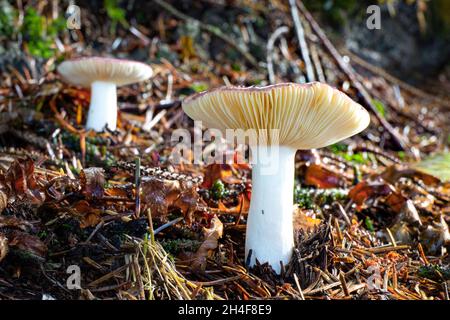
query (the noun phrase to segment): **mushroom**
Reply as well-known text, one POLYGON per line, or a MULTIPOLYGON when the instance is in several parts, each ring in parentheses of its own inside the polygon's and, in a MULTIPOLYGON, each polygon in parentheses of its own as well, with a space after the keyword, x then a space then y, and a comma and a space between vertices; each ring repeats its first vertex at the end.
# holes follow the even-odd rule
POLYGON ((133 83, 145 80, 152 76, 152 70, 150 66, 140 62, 110 58, 96 57, 89 57, 66 61, 59 65, 57 69, 65 81, 71 84, 86 87, 91 87, 91 99, 87 121, 86 128, 101 132, 106 126, 111 130, 115 130, 117 122, 117 96, 116 87, 133 83))
POLYGON ((266 141, 267 146, 250 144, 252 155, 257 154, 256 163, 252 163, 252 194, 247 222, 245 249, 246 259, 253 266, 257 258, 260 263, 268 262, 278 274, 281 270, 281 261, 285 266, 289 263, 294 247, 293 224, 293 201, 295 166, 294 162, 296 150, 312 149, 324 147, 359 133, 367 127, 370 121, 370 116, 366 110, 343 93, 323 83, 315 82, 305 84, 285 83, 261 87, 222 87, 190 96, 183 101, 184 112, 194 120, 201 120, 207 127, 219 129, 223 132, 228 129, 253 129, 259 141, 266 141), (264 170, 269 161, 275 162, 275 170, 264 170), (273 139, 274 133, 278 133, 278 139, 273 139), (276 153, 278 158, 273 158, 276 153))

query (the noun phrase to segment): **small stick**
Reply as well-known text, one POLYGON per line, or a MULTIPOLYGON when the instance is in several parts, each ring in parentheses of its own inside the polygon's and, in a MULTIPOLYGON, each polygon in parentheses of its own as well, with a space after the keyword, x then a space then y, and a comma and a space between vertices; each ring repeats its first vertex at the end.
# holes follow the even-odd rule
POLYGON ((351 226, 351 222, 345 210, 339 202, 336 202, 338 207, 339 211, 343 217, 348 226, 351 226))
POLYGON ((341 283, 345 296, 350 296, 350 295, 347 284, 345 278, 345 277, 342 271, 339 274, 339 279, 341 283))
POLYGON ((343 53, 351 57, 351 61, 361 66, 371 72, 379 76, 396 85, 400 88, 413 94, 421 98, 428 99, 432 100, 440 104, 448 107, 450 106, 450 102, 442 98, 428 93, 401 80, 393 76, 387 72, 383 69, 375 66, 344 48, 343 53))
POLYGON ((339 223, 337 218, 335 218, 334 221, 335 226, 337 234, 338 239, 341 244, 343 240, 343 236, 340 229, 339 223))
POLYGON ((138 156, 135 160, 135 167, 136 165, 135 172, 135 193, 136 191, 135 198, 135 218, 139 218, 140 217, 141 205, 140 193, 141 177, 141 162, 139 157, 138 156))
POLYGON ((392 246, 386 247, 382 247, 366 248, 365 250, 375 254, 393 251, 397 251, 410 249, 410 246, 408 245, 397 245, 396 247, 392 246))
POLYGON ((167 228, 183 220, 185 218, 181 217, 179 217, 175 219, 168 222, 154 230, 154 235, 158 234, 158 233, 167 228))
POLYGON ((299 41, 299 45, 303 60, 305 64, 307 77, 309 82, 315 81, 315 77, 314 72, 310 58, 309 53, 308 46, 305 40, 304 31, 301 23, 299 14, 297 6, 295 0, 289 0, 290 7, 291 9, 291 13, 295 27, 297 37, 299 41))
POLYGON ((104 224, 105 223, 104 220, 101 220, 97 225, 90 235, 89 236, 84 243, 85 244, 89 243, 90 241, 93 237, 104 224))
POLYGON ((141 300, 145 300, 145 292, 142 278, 141 274, 141 270, 139 265, 138 256, 134 254, 132 259, 133 261, 133 267, 136 278, 138 284, 139 290, 139 295, 141 300))
POLYGON ((151 210, 150 207, 147 211, 147 215, 149 226, 148 228, 149 230, 151 242, 153 245, 155 242, 154 232, 152 218, 151 214, 151 210))
POLYGON ((397 271, 394 263, 392 266, 393 271, 392 276, 393 274, 393 286, 394 290, 397 290, 398 288, 398 282, 397 271))
POLYGON ((422 246, 421 243, 418 243, 418 246, 417 246, 420 256, 422 260, 425 265, 428 265, 429 263, 428 259, 427 259, 422 246))
POLYGON ((275 76, 273 66, 273 56, 274 44, 277 39, 283 34, 289 31, 288 27, 284 26, 277 28, 271 35, 268 40, 267 45, 267 67, 269 82, 271 84, 275 83, 275 76))
POLYGON ((446 281, 443 282, 444 292, 445 298, 446 300, 450 300, 449 291, 448 285, 446 281))
POLYGON ((397 146, 406 151, 411 152, 408 145, 404 140, 404 138, 400 133, 396 132, 392 126, 380 113, 373 103, 371 97, 361 82, 357 78, 355 72, 351 66, 351 65, 345 62, 342 57, 331 42, 301 1, 297 1, 300 10, 306 19, 310 24, 313 30, 322 42, 333 58, 339 67, 346 75, 349 78, 353 85, 361 95, 364 102, 370 109, 380 123, 392 137, 397 146))
POLYGON ((318 54, 317 49, 315 44, 314 44, 312 45, 311 46, 311 56, 317 75, 319 81, 325 83, 326 81, 319 55, 318 54))
POLYGON ((387 232, 393 247, 397 247, 397 244, 395 239, 390 229, 388 228, 386 228, 386 230, 387 232))
POLYGON ((92 288, 101 283, 113 277, 126 270, 130 265, 129 263, 126 264, 102 276, 91 282, 87 285, 87 287, 92 288))
POLYGON ((298 290, 300 294, 301 300, 305 300, 305 298, 303 292, 299 283, 298 277, 297 277, 296 273, 292 274, 294 275, 294 279, 297 286, 298 290))

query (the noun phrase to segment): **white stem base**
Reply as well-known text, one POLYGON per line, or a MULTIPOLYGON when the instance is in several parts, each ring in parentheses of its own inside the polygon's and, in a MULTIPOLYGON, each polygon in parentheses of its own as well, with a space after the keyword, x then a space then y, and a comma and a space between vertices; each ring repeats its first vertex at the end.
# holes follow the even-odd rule
POLYGON ((294 161, 296 150, 288 147, 274 146, 266 149, 256 148, 258 158, 252 169, 252 194, 247 224, 245 250, 247 259, 250 249, 252 250, 250 266, 255 264, 256 258, 261 264, 267 261, 278 274, 281 270, 280 260, 286 266, 289 262, 292 255, 294 245, 293 226, 293 198, 295 167, 294 161), (268 163, 273 167, 272 172, 268 169, 268 163))
POLYGON ((91 89, 91 99, 87 121, 86 129, 92 129, 99 132, 107 127, 111 130, 116 130, 117 120, 117 98, 116 85, 113 83, 100 81, 92 82, 91 89))

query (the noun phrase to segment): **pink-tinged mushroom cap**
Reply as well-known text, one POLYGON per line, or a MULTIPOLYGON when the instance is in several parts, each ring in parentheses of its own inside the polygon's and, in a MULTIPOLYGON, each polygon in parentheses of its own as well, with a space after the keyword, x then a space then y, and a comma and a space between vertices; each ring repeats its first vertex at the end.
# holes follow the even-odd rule
POLYGON ((86 57, 62 62, 57 69, 60 74, 66 82, 84 87, 89 87, 93 82, 98 81, 108 82, 116 84, 118 86, 125 85, 149 79, 152 75, 152 69, 149 65, 139 62, 119 59, 98 57, 86 57))

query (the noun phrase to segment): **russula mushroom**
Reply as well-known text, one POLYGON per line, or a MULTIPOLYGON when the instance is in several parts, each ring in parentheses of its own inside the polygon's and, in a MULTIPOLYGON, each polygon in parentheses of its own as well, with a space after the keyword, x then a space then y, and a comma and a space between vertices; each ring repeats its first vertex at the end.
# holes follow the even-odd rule
POLYGON ((252 154, 256 151, 257 157, 252 169, 252 195, 247 223, 245 250, 247 260, 251 249, 250 266, 255 264, 256 258, 261 263, 268 262, 278 274, 281 270, 281 262, 285 265, 289 263, 294 247, 293 224, 293 197, 295 170, 294 161, 296 150, 321 148, 329 145, 361 132, 368 126, 370 119, 368 112, 345 94, 323 83, 314 82, 306 84, 285 83, 261 87, 223 87, 191 96, 182 101, 184 112, 194 120, 201 120, 206 127, 222 130, 230 129, 255 130, 256 135, 268 144, 267 149, 262 149, 261 145, 252 146, 252 154), (265 172, 264 167, 270 161, 276 161, 275 170, 265 172), (278 142, 270 137, 275 131, 279 133, 278 142), (277 151, 278 155, 277 159, 273 158, 273 151, 277 151))
POLYGON ((125 85, 146 80, 152 76, 152 70, 150 66, 140 62, 112 58, 94 57, 88 57, 65 61, 59 65, 57 69, 65 81, 71 84, 91 88, 91 98, 89 112, 87 118, 86 128, 101 132, 106 126, 111 130, 116 130, 117 118, 117 94, 116 90, 117 86, 125 85))

